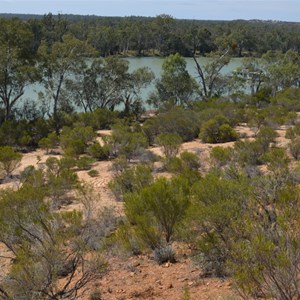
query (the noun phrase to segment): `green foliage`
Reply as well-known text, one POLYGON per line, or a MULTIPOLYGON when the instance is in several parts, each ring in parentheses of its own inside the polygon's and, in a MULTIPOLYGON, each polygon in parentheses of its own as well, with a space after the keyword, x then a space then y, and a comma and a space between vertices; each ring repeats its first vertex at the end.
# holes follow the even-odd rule
POLYGON ((174 178, 169 181, 164 178, 157 179, 153 184, 143 189, 138 193, 128 194, 125 197, 125 213, 128 220, 133 226, 136 235, 149 247, 153 250, 159 248, 163 245, 172 241, 175 229, 179 225, 183 218, 189 205, 189 200, 188 196, 189 192, 188 182, 184 179, 179 177, 178 178, 174 178), (161 237, 161 233, 163 233, 164 238, 161 237))
POLYGON ((256 137, 256 141, 260 144, 264 152, 265 151, 266 151, 271 143, 275 142, 275 139, 278 135, 276 131, 271 127, 269 126, 264 126, 262 127, 261 127, 256 137))
POLYGON ((300 135, 300 123, 296 123, 298 124, 294 124, 296 125, 287 129, 285 137, 289 139, 293 139, 300 135))
POLYGON ((62 205, 68 202, 67 199, 67 194, 70 190, 76 186, 78 179, 76 173, 74 172, 74 168, 76 164, 75 160, 69 157, 64 157, 60 159, 53 157, 49 157, 46 161, 47 170, 46 171, 47 187, 48 193, 52 201, 53 207, 58 208, 62 205))
POLYGON ((90 169, 92 164, 94 161, 94 159, 88 156, 80 156, 82 157, 78 157, 80 158, 76 160, 76 165, 79 170, 88 170, 90 169))
POLYGON ((223 116, 219 115, 203 124, 201 128, 200 135, 199 135, 205 143, 222 143, 236 140, 238 136, 235 130, 229 125, 229 121, 223 116))
POLYGON ((217 147, 213 147, 210 152, 210 159, 212 163, 212 165, 216 168, 220 168, 224 166, 230 162, 233 157, 233 149, 229 147, 228 148, 216 146, 217 147))
POLYGON ((138 156, 144 152, 144 150, 148 145, 147 139, 145 135, 141 132, 132 132, 131 128, 120 124, 113 127, 113 132, 111 136, 108 140, 108 144, 112 147, 112 151, 114 155, 124 155, 129 161, 133 158, 138 156))
POLYGON ((300 141, 299 136, 298 138, 294 138, 289 144, 288 146, 290 151, 290 152, 295 159, 298 160, 299 160, 300 156, 300 141))
POLYGON ((268 152, 264 153, 264 154, 261 158, 263 162, 267 164, 268 169, 279 179, 280 175, 284 175, 288 174, 288 164, 290 160, 287 155, 286 150, 282 148, 271 148, 268 152))
POLYGON ((241 182, 237 182, 230 180, 221 179, 212 175, 208 175, 194 184, 192 191, 192 203, 189 215, 190 223, 188 223, 189 228, 195 228, 190 233, 194 239, 198 236, 198 247, 200 251, 199 260, 204 271, 210 274, 224 275, 228 273, 225 263, 228 258, 231 243, 232 225, 235 220, 239 220, 242 216, 244 202, 247 198, 247 186, 241 182))
POLYGON ((170 172, 179 174, 182 173, 186 173, 192 171, 193 171, 197 172, 200 167, 199 157, 195 154, 190 152, 185 151, 180 154, 180 157, 172 157, 168 159, 167 160, 165 164, 165 169, 170 172))
POLYGON ((109 145, 105 144, 102 146, 101 147, 100 143, 96 142, 88 147, 87 152, 90 156, 97 160, 105 160, 109 158, 109 151, 110 153, 109 145))
POLYGON ((47 198, 47 188, 34 186, 29 183, 24 185, 18 191, 7 190, 0 195, 0 241, 6 245, 15 258, 7 275, 3 274, 4 279, 1 283, 1 292, 5 291, 6 295, 9 299, 51 299, 60 297, 67 298, 74 298, 81 294, 82 289, 86 284, 100 275, 105 265, 98 255, 85 255, 88 251, 85 240, 88 236, 84 236, 82 213, 74 211, 63 213, 53 212, 47 198), (57 284, 63 278, 67 284, 57 284), (74 278, 75 272, 79 277, 74 278))
POLYGON ((290 111, 300 111, 299 97, 300 97, 299 89, 297 88, 287 88, 277 93, 276 96, 271 99, 271 101, 273 104, 274 105, 278 105, 288 109, 290 111))
POLYGON ((12 147, 8 146, 2 146, 4 147, 0 147, 0 170, 4 171, 6 176, 11 176, 12 172, 18 167, 22 158, 22 155, 14 150, 12 147))
POLYGON ((95 132, 93 131, 92 127, 76 127, 72 129, 68 127, 64 127, 60 136, 60 144, 66 155, 70 156, 77 157, 85 152, 89 144, 93 141, 96 136, 95 132))
POLYGON ((170 103, 174 105, 186 105, 189 101, 194 100, 197 90, 197 86, 196 82, 190 75, 186 69, 186 60, 177 53, 169 56, 164 60, 162 67, 162 73, 161 78, 156 81, 156 94, 153 94, 151 99, 153 103, 156 107, 160 107, 166 102, 170 103))
POLYGON ((161 133, 174 133, 180 135, 183 141, 189 141, 197 137, 199 131, 200 125, 199 117, 198 113, 188 109, 184 109, 179 107, 174 107, 168 111, 146 121, 143 127, 143 130, 147 136, 150 143, 154 142, 156 136, 161 133))
POLYGON ((106 109, 97 108, 95 111, 91 112, 79 113, 76 117, 76 121, 81 124, 85 127, 91 127, 95 130, 110 129, 112 125, 116 122, 118 114, 119 113, 106 109))
POLYGON ((57 146, 59 142, 59 140, 57 134, 54 132, 50 133, 49 132, 48 136, 41 139, 38 144, 40 148, 44 149, 46 150, 46 154, 48 154, 50 150, 57 146))
POLYGON ((99 176, 99 172, 96 170, 90 170, 89 172, 88 170, 88 175, 91 177, 98 177, 99 176))
MULTIPOLYGON (((237 227, 243 228, 243 237, 233 244, 232 254, 228 264, 232 271, 236 283, 241 293, 245 297, 258 297, 280 299, 291 299, 299 297, 299 284, 298 277, 299 259, 297 253, 299 245, 299 232, 298 228, 299 216, 297 209, 299 202, 299 189, 294 186, 282 186, 274 190, 271 194, 272 186, 266 183, 272 179, 265 178, 260 186, 256 183, 257 189, 248 205, 247 212, 237 227)), ((236 229, 236 233, 240 229, 236 229)))
POLYGON ((163 148, 163 152, 167 159, 169 159, 176 156, 178 154, 180 146, 182 142, 182 140, 180 136, 178 134, 174 133, 160 133, 156 138, 156 143, 162 147, 163 148))
POLYGON ((257 165, 261 163, 260 158, 261 156, 264 152, 261 145, 256 141, 252 141, 247 140, 243 141, 237 141, 234 145, 234 159, 242 166, 253 166, 257 165))
POLYGON ((149 185, 153 182, 153 176, 151 170, 148 166, 138 165, 132 168, 126 168, 109 183, 109 186, 118 200, 123 200, 125 193, 139 192, 143 188, 149 185))

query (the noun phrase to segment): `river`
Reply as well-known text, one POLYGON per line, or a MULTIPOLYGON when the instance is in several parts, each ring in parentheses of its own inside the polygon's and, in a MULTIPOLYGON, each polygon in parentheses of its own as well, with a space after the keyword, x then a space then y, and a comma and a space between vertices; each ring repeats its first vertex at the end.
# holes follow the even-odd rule
MULTIPOLYGON (((153 72, 156 78, 159 78, 162 70, 162 65, 165 58, 153 57, 143 57, 139 58, 136 57, 132 58, 126 58, 129 62, 129 71, 131 72, 141 67, 149 67, 153 72)), ((43 90, 42 86, 38 84, 34 84, 26 88, 25 93, 22 98, 22 100, 38 101, 38 92, 43 90)), ((224 67, 221 72, 223 74, 227 74, 234 70, 242 64, 242 58, 232 58, 229 64, 224 67)), ((187 63, 187 69, 191 76, 197 77, 196 67, 193 58, 185 58, 187 63)), ((147 100, 149 93, 156 87, 154 82, 143 90, 141 95, 143 100, 147 100)), ((202 57, 197 59, 201 66, 204 66, 211 61, 211 58, 202 57)))

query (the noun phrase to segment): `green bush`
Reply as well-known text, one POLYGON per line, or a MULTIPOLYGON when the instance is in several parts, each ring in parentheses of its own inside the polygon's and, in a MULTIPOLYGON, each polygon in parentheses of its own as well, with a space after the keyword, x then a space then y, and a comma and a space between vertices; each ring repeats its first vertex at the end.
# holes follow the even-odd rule
POLYGON ((12 172, 18 167, 22 158, 22 157, 21 153, 16 152, 12 147, 8 146, 2 146, 4 147, 0 147, 0 170, 4 171, 6 176, 8 177, 11 176, 12 172))
POLYGON ((285 137, 289 139, 293 139, 300 135, 300 123, 296 123, 298 124, 294 124, 296 125, 287 129, 285 137))
POLYGON ((235 130, 229 125, 229 122, 224 116, 220 115, 215 117, 215 118, 208 121, 202 125, 199 137, 206 143, 222 143, 236 140, 238 136, 235 130))
POLYGON ((293 157, 297 160, 299 160, 300 156, 300 139, 299 137, 294 139, 289 143, 289 145, 288 146, 291 153, 293 157))
POLYGON ((224 166, 230 162, 233 156, 233 149, 229 147, 228 148, 222 147, 217 146, 212 148, 210 154, 210 158, 211 162, 214 167, 219 168, 224 166))
POLYGON ((182 140, 180 136, 178 134, 174 133, 160 133, 156 138, 156 143, 159 145, 163 148, 163 152, 167 159, 168 159, 177 155, 179 151, 180 146, 182 142, 182 140))
POLYGON ((257 165, 261 163, 260 159, 264 152, 264 150, 261 145, 261 144, 256 141, 252 141, 247 140, 243 141, 237 141, 234 145, 234 160, 238 162, 241 166, 245 167, 246 166, 253 166, 257 165))
POLYGON ((189 152, 185 151, 180 154, 180 157, 173 157, 167 160, 165 166, 164 166, 167 171, 170 172, 179 174, 191 171, 196 171, 200 168, 200 164, 199 159, 196 154, 189 152))
POLYGON ((208 175, 195 183, 192 189, 192 203, 191 208, 188 214, 190 222, 187 223, 188 228, 192 228, 189 233, 197 244, 199 251, 198 261, 201 265, 204 271, 209 275, 214 274, 222 277, 228 273, 226 262, 230 254, 231 244, 232 227, 235 221, 241 219, 243 214, 243 209, 245 202, 249 196, 248 187, 241 181, 225 180, 212 175, 208 175))
POLYGON ((133 227, 136 235, 149 247, 153 250, 160 248, 162 245, 169 244, 172 240, 176 227, 178 227, 183 219, 189 206, 189 186, 187 180, 179 177, 175 177, 169 181, 164 178, 157 179, 153 184, 146 187, 136 193, 126 194, 125 199, 125 214, 129 222, 133 227))
POLYGON ((111 137, 108 138, 108 143, 111 148, 113 155, 121 155, 125 156, 129 160, 130 160, 142 154, 148 145, 147 139, 145 135, 141 132, 133 132, 129 126, 125 126, 121 124, 113 126, 113 131, 111 137))
POLYGON ((96 135, 92 128, 93 127, 76 127, 72 129, 68 127, 64 127, 60 136, 60 144, 66 155, 70 156, 74 156, 76 157, 85 152, 89 144, 90 143, 95 139, 96 135))
POLYGON ((88 170, 88 175, 91 177, 98 177, 99 173, 97 170, 90 170, 89 172, 88 170))
POLYGON ((191 110, 178 107, 174 107, 168 111, 150 119, 145 122, 143 127, 143 131, 146 135, 150 144, 153 144, 155 140, 155 137, 161 133, 174 133, 180 135, 183 141, 188 141, 192 140, 197 137, 200 127, 200 123, 199 114, 191 110))
POLYGON ((57 134, 54 132, 50 133, 49 132, 48 136, 41 139, 38 144, 40 148, 44 149, 46 150, 46 154, 48 154, 50 150, 57 146, 59 142, 59 140, 57 134))
POLYGON ((109 157, 110 149, 109 145, 106 144, 102 146, 101 147, 100 143, 96 142, 88 147, 87 152, 90 156, 97 160, 107 160, 109 157))
POLYGON ((262 146, 263 151, 267 151, 268 148, 271 143, 275 142, 275 138, 279 135, 277 133, 272 127, 268 126, 264 126, 262 127, 261 127, 256 137, 257 142, 262 146))
POLYGON ((76 165, 79 170, 88 170, 90 169, 92 164, 94 161, 94 159, 88 156, 81 156, 80 158, 76 160, 76 165))
POLYGON ((110 188, 118 200, 123 200, 125 194, 131 192, 138 192, 143 188, 149 185, 153 182, 153 178, 150 167, 143 165, 138 165, 129 169, 125 169, 110 182, 109 185, 110 188))

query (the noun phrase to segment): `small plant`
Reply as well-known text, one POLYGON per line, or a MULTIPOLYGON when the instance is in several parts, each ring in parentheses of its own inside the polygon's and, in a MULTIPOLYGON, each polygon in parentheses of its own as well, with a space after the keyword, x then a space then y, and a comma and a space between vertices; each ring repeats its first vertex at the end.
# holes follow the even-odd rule
POLYGON ((176 261, 175 257, 175 253, 171 245, 166 245, 168 246, 161 246, 154 249, 154 259, 158 264, 162 264, 166 262, 168 262, 175 263, 176 261))
POLYGON ((188 286, 186 285, 183 290, 183 293, 181 297, 181 300, 191 300, 190 291, 188 286))
POLYGON ((99 176, 99 172, 96 170, 90 170, 89 172, 88 170, 88 175, 91 177, 95 177, 99 176))
POLYGON ((92 292, 89 297, 89 300, 100 300, 102 299, 101 294, 102 293, 98 290, 96 290, 92 292))

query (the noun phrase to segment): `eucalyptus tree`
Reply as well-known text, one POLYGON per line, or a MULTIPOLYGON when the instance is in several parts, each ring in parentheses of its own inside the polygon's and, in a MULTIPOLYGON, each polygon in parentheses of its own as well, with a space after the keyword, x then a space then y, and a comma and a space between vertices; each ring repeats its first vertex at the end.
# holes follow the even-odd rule
POLYGON ((290 50, 285 53, 277 51, 269 51, 265 54, 262 57, 267 79, 266 85, 272 89, 272 94, 275 95, 279 91, 285 88, 290 87, 300 87, 300 63, 299 54, 292 50, 290 50))
POLYGON ((255 58, 251 57, 252 58, 244 58, 242 65, 232 72, 232 78, 230 82, 231 86, 230 88, 232 92, 250 91, 251 96, 252 96, 259 92, 261 88, 265 86, 267 78, 265 70, 262 63, 260 59, 255 58))
POLYGON ((158 107, 167 102, 176 105, 185 105, 191 100, 195 100, 197 92, 197 84, 194 78, 191 77, 186 68, 186 62, 184 58, 177 53, 173 55, 168 56, 164 61, 162 67, 162 71, 161 78, 156 81, 156 90, 151 96, 150 102, 158 107))
POLYGON ((38 51, 39 57, 39 67, 41 75, 41 82, 45 89, 45 92, 40 94, 42 98, 52 104, 50 116, 52 116, 55 123, 55 128, 58 133, 60 125, 59 124, 59 109, 61 104, 62 96, 65 80, 71 76, 76 69, 81 67, 85 62, 86 58, 94 54, 93 48, 85 43, 71 36, 65 35, 62 42, 55 42, 50 48, 45 41, 40 46, 38 51))
POLYGON ((202 95, 206 100, 214 96, 219 96, 223 93, 226 88, 227 77, 221 74, 221 70, 230 63, 230 58, 228 54, 230 49, 227 49, 224 53, 211 59, 213 60, 202 67, 194 55, 193 58, 195 63, 202 95))
POLYGON ((15 20, 7 20, 1 19, 0 24, 1 29, 0 36, 0 41, 1 45, 0 50, 0 105, 2 105, 4 109, 4 120, 7 120, 11 118, 13 109, 24 94, 26 85, 27 86, 35 80, 34 64, 32 58, 31 51, 33 44, 33 37, 27 25, 21 21, 15 20))
POLYGON ((86 111, 92 111, 98 108, 108 108, 106 109, 114 110, 117 105, 124 105, 124 114, 128 115, 136 106, 141 105, 141 90, 150 84, 154 77, 153 72, 145 67, 139 68, 132 72, 129 72, 129 62, 126 60, 114 57, 109 57, 104 59, 94 59, 90 65, 86 63, 82 65, 82 68, 76 70, 75 77, 67 80, 66 84, 69 94, 75 101, 76 105, 83 108, 86 111))

